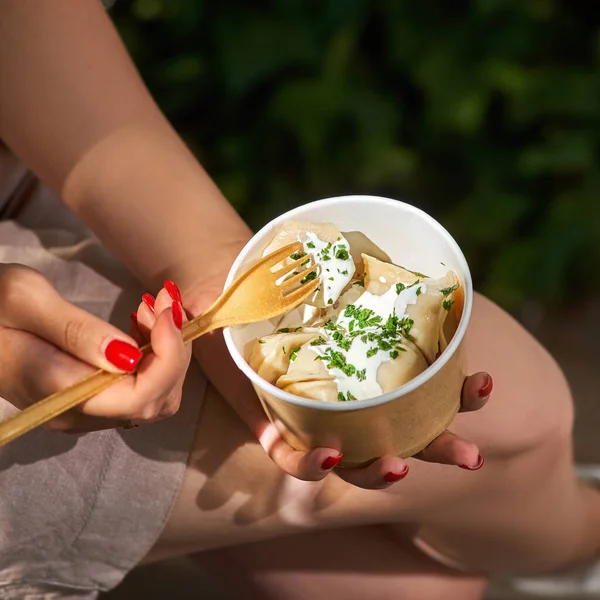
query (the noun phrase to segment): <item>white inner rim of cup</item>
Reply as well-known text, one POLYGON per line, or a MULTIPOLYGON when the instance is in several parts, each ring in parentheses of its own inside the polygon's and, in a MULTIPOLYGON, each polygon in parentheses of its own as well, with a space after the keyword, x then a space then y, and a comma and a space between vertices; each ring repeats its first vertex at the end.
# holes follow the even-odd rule
MULTIPOLYGON (((373 204, 403 206, 403 210, 415 213, 430 223, 440 236, 444 237, 455 253, 461 268, 464 285, 464 307, 459 325, 451 341, 440 357, 422 373, 404 385, 392 391, 370 399, 347 402, 326 402, 299 397, 284 391, 260 377, 248 364, 234 342, 230 327, 223 330, 227 347, 238 368, 258 387, 282 400, 296 405, 324 411, 340 411, 357 410, 382 404, 409 394, 439 372, 455 352, 464 337, 471 315, 473 296, 472 279, 466 259, 459 246, 447 230, 432 217, 423 211, 409 204, 400 201, 382 197, 363 195, 353 195, 330 198, 308 203, 283 214, 267 224, 253 236, 240 253, 230 269, 225 285, 225 289, 232 283, 241 267, 256 248, 257 240, 261 239, 266 233, 283 222, 296 219, 305 220, 303 214, 308 206, 315 207, 321 205, 329 206, 342 203, 346 206, 367 200, 373 204)), ((260 257, 264 248, 258 253, 260 257)))

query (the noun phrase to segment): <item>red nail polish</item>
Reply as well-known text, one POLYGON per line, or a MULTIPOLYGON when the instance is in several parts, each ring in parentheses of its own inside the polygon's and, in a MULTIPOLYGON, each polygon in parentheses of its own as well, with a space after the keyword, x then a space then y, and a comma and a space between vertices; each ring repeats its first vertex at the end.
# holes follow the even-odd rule
POLYGON ((483 465, 484 464, 484 460, 483 456, 479 455, 477 463, 473 466, 465 465, 459 465, 460 468, 471 471, 475 471, 480 469, 483 465))
POLYGON ((133 372, 141 358, 142 354, 140 350, 132 345, 121 340, 112 340, 107 346, 105 352, 106 359, 112 364, 119 369, 128 372, 133 372))
POLYGON ((324 470, 329 470, 333 468, 338 465, 341 461, 343 457, 342 453, 337 457, 333 457, 331 456, 325 459, 320 467, 324 470))
POLYGON ((489 396, 491 394, 493 387, 493 381, 492 377, 488 374, 487 377, 487 381, 484 385, 479 391, 479 395, 481 398, 485 398, 489 396))
POLYGON ((407 465, 404 470, 400 473, 388 472, 384 477, 385 483, 393 483, 399 481, 403 479, 407 476, 409 471, 409 467, 407 465))
POLYGON ((132 322, 136 325, 137 325, 137 312, 132 312, 130 316, 132 322))
POLYGON ((175 282, 171 280, 164 281, 164 287, 172 299, 173 300, 178 302, 182 305, 182 298, 181 293, 178 287, 175 282))
POLYGON ((172 306, 172 314, 174 323, 176 327, 180 330, 182 329, 183 321, 183 317, 181 305, 178 301, 173 301, 172 306))
POLYGON ((150 310, 154 313, 155 308, 155 299, 151 294, 147 293, 144 293, 142 297, 143 302, 147 305, 150 310))

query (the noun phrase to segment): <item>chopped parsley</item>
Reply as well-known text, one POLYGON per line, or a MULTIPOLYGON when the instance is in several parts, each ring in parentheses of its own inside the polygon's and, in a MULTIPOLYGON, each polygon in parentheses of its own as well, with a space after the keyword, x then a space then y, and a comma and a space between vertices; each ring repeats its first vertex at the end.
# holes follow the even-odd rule
POLYGON ((265 344, 266 342, 267 341, 263 339, 259 339, 259 343, 261 344, 265 344))
POLYGON ((346 376, 351 377, 356 373, 356 367, 353 365, 346 362, 346 358, 341 352, 333 350, 332 348, 327 348, 324 355, 316 358, 321 360, 328 361, 327 366, 328 369, 340 369, 346 376))
POLYGON ((290 258, 294 260, 298 260, 302 258, 307 255, 306 252, 302 252, 297 252, 290 255, 290 258))
POLYGON ((338 394, 338 400, 343 401, 352 401, 356 400, 356 397, 349 391, 348 391, 345 396, 344 393, 340 391, 338 394))
POLYGON ((458 289, 460 283, 456 283, 456 284, 450 287, 442 288, 440 291, 443 296, 447 296, 458 289))
POLYGON ((309 258, 300 264, 302 265, 300 266, 305 266, 309 264, 310 262, 310 258, 309 258))
POLYGON ((335 254, 335 258, 341 260, 348 260, 349 258, 349 253, 345 245, 341 245, 339 246, 338 246, 335 254))
POLYGON ((322 337, 320 336, 314 340, 310 342, 310 346, 317 346, 325 344, 327 341, 322 337))
POLYGON ((300 346, 293 348, 291 352, 289 357, 290 359, 290 361, 295 361, 297 357, 297 355, 301 348, 300 346))
MULTIPOLYGON (((398 295, 403 291, 410 288, 420 284, 420 280, 417 280, 411 284, 407 285, 406 285, 402 283, 397 283, 396 286, 396 291, 398 295)), ((421 288, 419 287, 416 292, 417 297, 421 292, 421 288)))
POLYGON ((358 285, 362 287, 365 287, 365 282, 364 284, 365 278, 364 274, 363 277, 360 279, 354 282, 353 285, 358 285))
POLYGON ((302 331, 303 328, 301 327, 291 328, 286 327, 279 329, 275 332, 278 333, 286 333, 297 332, 302 331))
POLYGON ((378 347, 374 347, 372 348, 371 348, 367 351, 366 356, 368 358, 375 356, 379 351, 379 349, 378 347))
POLYGON ((392 360, 394 360, 398 357, 399 353, 398 350, 394 349, 395 350, 390 351, 389 355, 392 360))
POLYGON ((358 370, 356 372, 356 376, 359 381, 361 381, 361 382, 366 380, 366 368, 362 368, 364 369, 358 370))
POLYGON ((444 300, 442 304, 443 308, 447 311, 450 311, 451 307, 455 304, 455 301, 446 299, 447 300, 444 300))
POLYGON ((306 247, 310 249, 314 249, 315 248, 315 244, 311 241, 309 241, 308 243, 307 241, 306 247))
POLYGON ((313 271, 309 273, 303 278, 302 279, 300 283, 302 284, 306 284, 308 282, 317 278, 317 274, 316 271, 313 271))

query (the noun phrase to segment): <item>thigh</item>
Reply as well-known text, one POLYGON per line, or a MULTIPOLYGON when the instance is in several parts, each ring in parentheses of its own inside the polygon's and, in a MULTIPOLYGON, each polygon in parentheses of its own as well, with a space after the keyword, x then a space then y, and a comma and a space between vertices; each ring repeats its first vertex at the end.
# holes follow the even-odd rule
POLYGON ((193 559, 211 574, 219 576, 242 597, 248 600, 326 600, 341 598, 348 600, 390 600, 398 598, 405 600, 481 600, 486 583, 483 578, 453 571, 432 561, 420 553, 406 540, 391 537, 384 527, 371 526, 365 527, 294 535, 290 537, 199 554, 193 559), (235 578, 231 577, 231 566, 235 564, 235 578))
POLYGON ((488 369, 495 375, 496 389, 490 405, 478 413, 458 415, 452 429, 479 443, 487 460, 484 468, 476 472, 411 460, 411 475, 386 491, 369 491, 352 487, 333 475, 318 483, 299 482, 279 471, 220 397, 211 389, 207 392, 184 483, 167 526, 147 560, 244 543, 260 541, 306 531, 380 523, 412 522, 420 526, 424 540, 474 569, 548 568, 588 554, 600 546, 600 515, 598 495, 579 489, 573 472, 571 450, 572 407, 569 391, 559 369, 545 351, 515 322, 489 302, 478 297, 467 347, 469 370, 488 369))

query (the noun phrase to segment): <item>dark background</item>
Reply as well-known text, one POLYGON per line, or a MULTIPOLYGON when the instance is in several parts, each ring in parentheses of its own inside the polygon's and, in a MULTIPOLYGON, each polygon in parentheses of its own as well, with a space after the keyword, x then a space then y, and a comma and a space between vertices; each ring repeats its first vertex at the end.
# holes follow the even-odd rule
POLYGON ((448 227, 466 253, 478 288, 515 314, 551 309, 584 301, 598 291, 600 260, 600 8, 585 0, 257 0, 135 0, 117 3, 111 12, 132 55, 158 103, 240 213, 255 228, 294 205, 333 195, 369 193, 407 200, 428 211, 448 227))

